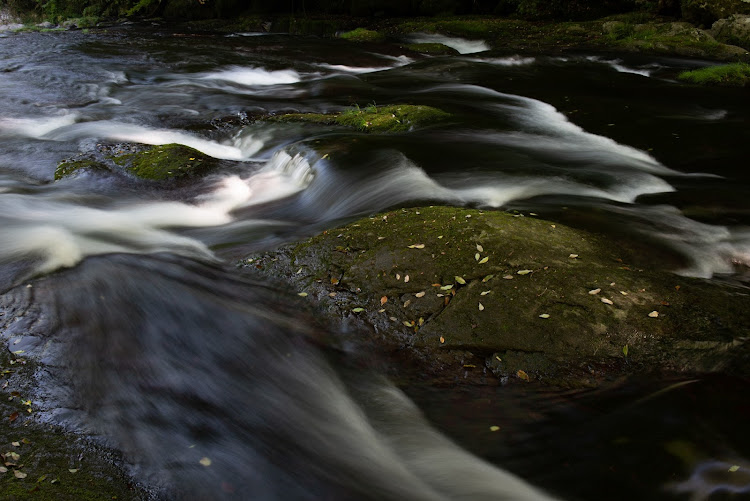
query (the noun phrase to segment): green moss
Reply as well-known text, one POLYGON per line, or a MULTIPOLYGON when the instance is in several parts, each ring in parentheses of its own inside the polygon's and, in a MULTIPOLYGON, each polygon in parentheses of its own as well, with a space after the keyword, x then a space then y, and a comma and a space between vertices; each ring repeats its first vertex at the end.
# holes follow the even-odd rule
POLYGON ((409 44, 404 47, 415 52, 432 55, 453 55, 458 54, 458 51, 452 48, 441 43, 418 43, 414 44, 409 44))
POLYGON ((57 167, 54 174, 54 179, 57 180, 67 177, 81 170, 107 170, 107 168, 101 163, 91 159, 80 159, 78 160, 70 160, 61 162, 57 167))
POLYGON ((687 82, 702 85, 734 86, 739 87, 748 86, 750 83, 750 65, 745 63, 729 64, 705 67, 697 70, 686 71, 679 74, 678 79, 687 82))
POLYGON ((382 41, 386 38, 383 34, 376 31, 370 30, 363 28, 358 28, 351 31, 345 32, 339 35, 340 38, 352 41, 363 42, 377 42, 382 41))
POLYGON ((126 167, 129 172, 143 179, 161 181, 202 175, 216 166, 216 160, 192 148, 177 144, 168 144, 153 147, 141 152, 116 157, 115 162, 126 167))
POLYGON ((288 114, 269 117, 268 120, 280 122, 297 122, 316 123, 330 125, 340 125, 350 127, 369 132, 401 132, 410 130, 414 128, 433 124, 447 119, 451 115, 436 108, 427 106, 402 104, 398 105, 379 106, 371 105, 363 109, 357 107, 338 114, 288 114))

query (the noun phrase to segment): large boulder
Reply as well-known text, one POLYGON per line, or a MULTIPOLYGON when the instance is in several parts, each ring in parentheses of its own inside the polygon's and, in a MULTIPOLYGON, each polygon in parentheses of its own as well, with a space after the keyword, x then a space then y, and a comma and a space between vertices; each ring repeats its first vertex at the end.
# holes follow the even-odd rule
POLYGON ((640 269, 630 264, 627 253, 602 237, 532 217, 521 217, 502 212, 443 207, 426 207, 391 211, 325 232, 308 240, 244 260, 242 265, 259 274, 285 278, 299 294, 312 301, 333 318, 344 318, 373 333, 375 341, 401 354, 408 352, 422 363, 421 371, 451 378, 495 375, 501 378, 536 379, 562 385, 596 385, 601 378, 637 371, 709 372, 722 369, 750 373, 746 335, 750 328, 748 292, 659 271, 640 269))
POLYGON ((712 25, 710 32, 716 40, 728 44, 739 46, 750 50, 750 15, 734 15, 727 18, 720 19, 712 25))

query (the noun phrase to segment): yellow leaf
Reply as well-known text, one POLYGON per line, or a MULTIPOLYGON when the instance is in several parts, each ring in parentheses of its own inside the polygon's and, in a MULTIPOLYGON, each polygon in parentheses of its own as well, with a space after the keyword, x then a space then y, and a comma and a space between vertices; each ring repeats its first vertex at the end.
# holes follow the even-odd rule
POLYGON ((628 292, 624 291, 619 291, 621 295, 626 296, 628 295, 628 292))
POLYGON ((613 305, 613 303, 610 299, 606 298, 601 298, 601 302, 609 305, 613 305))
POLYGON ((15 477, 19 479, 23 479, 27 477, 27 474, 20 471, 14 469, 13 472, 15 477))
POLYGON ((575 259, 579 257, 579 255, 577 254, 570 254, 569 257, 571 259, 575 259))
POLYGON ((417 293, 414 295, 418 298, 424 297, 426 293, 423 291, 417 293))
POLYGON ((412 327, 414 326, 414 322, 407 321, 403 321, 403 324, 408 327, 412 327))
POLYGON ((625 357, 627 357, 629 349, 628 350, 628 345, 624 345, 622 350, 625 357))
POLYGON ((482 252, 484 251, 482 250, 484 250, 482 245, 478 244, 476 246, 477 251, 482 252))
POLYGON ((12 446, 16 447, 20 447, 21 446, 20 442, 12 442, 12 446))
POLYGON ((211 459, 207 457, 204 457, 200 459, 199 463, 204 466, 207 467, 211 465, 212 463, 211 459))
POLYGON ((332 277, 330 280, 331 284, 336 285, 339 283, 339 279, 332 277))
POLYGON ((447 285, 440 287, 441 290, 449 290, 453 288, 453 286, 454 285, 451 284, 447 285))
POLYGON ((539 318, 546 319, 550 318, 550 315, 546 313, 544 313, 539 315, 539 318))
POLYGON ((476 253, 475 256, 475 260, 478 261, 479 261, 480 257, 481 257, 479 253, 476 253))
POLYGON ((524 270, 520 270, 516 273, 519 275, 525 275, 529 274, 533 272, 533 270, 525 269, 524 270))
POLYGON ((484 264, 488 262, 489 258, 490 257, 485 257, 480 260, 479 259, 479 264, 484 264))
POLYGON ((387 303, 388 299, 387 296, 382 296, 380 300, 380 304, 383 305, 386 303, 387 303))
POLYGON ((304 297, 308 296, 309 295, 305 292, 301 292, 297 294, 299 295, 297 296, 304 297))
POLYGON ((601 292, 601 288, 595 288, 597 289, 590 290, 588 293, 588 294, 593 295, 595 295, 601 292))
POLYGON ((490 426, 490 431, 495 432, 500 430, 500 427, 498 426, 490 426))
POLYGON ((727 470, 730 472, 735 472, 739 470, 740 468, 740 466, 738 465, 733 465, 727 470))
POLYGON ((515 278, 511 275, 506 275, 502 277, 503 279, 510 280, 511 280, 515 278))
POLYGON ((364 308, 358 307, 357 308, 353 308, 351 311, 355 313, 357 313, 365 311, 364 308))
POLYGON ((410 279, 409 275, 405 275, 404 280, 405 283, 408 283, 410 279))
POLYGON ((525 371, 519 369, 516 374, 518 378, 523 379, 521 380, 529 381, 530 379, 528 375, 525 371))
POLYGON ((652 318, 657 318, 659 316, 659 312, 655 310, 649 313, 648 316, 652 318))
POLYGON ((68 471, 72 474, 74 474, 78 472, 78 469, 69 469, 68 471))
POLYGON ((480 302, 479 301, 478 306, 479 311, 483 311, 485 309, 484 305, 480 302))
POLYGON ((465 285, 466 283, 466 282, 463 278, 459 276, 455 276, 454 278, 456 282, 462 285, 465 285))
POLYGON ((423 317, 420 317, 418 321, 418 325, 421 326, 425 323, 423 322, 425 322, 423 317))
POLYGON ((445 343, 445 339, 442 335, 440 338, 440 342, 441 344, 445 343))
POLYGON ((397 273, 395 276, 397 280, 400 280, 401 279, 401 275, 397 273))
POLYGON ((482 280, 483 283, 485 283, 494 278, 494 275, 492 274, 485 276, 482 280))
POLYGON ((425 248, 425 244, 412 244, 414 245, 409 245, 408 248, 417 249, 423 249, 425 248))
POLYGON ((489 289, 488 291, 484 291, 480 294, 481 296, 485 296, 491 293, 491 292, 489 289))

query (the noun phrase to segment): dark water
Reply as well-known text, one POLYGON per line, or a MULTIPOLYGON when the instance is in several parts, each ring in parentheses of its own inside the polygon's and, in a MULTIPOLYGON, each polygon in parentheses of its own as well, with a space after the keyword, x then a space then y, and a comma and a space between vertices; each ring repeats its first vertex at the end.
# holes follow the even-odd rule
POLYGON ((747 283, 750 242, 746 156, 750 99, 744 89, 694 89, 674 82, 677 72, 703 62, 603 55, 525 56, 489 51, 421 60, 391 45, 357 45, 308 37, 242 34, 223 36, 130 28, 98 33, 0 34, 0 281, 7 313, 27 312, 3 331, 10 345, 50 366, 45 419, 97 434, 124 453, 137 477, 167 499, 537 499, 542 496, 495 466, 505 468, 562 499, 735 499, 749 496, 746 381, 719 375, 694 381, 621 381, 595 392, 558 392, 533 386, 433 388, 412 383, 400 390, 384 379, 377 355, 343 327, 318 324, 313 313, 275 284, 258 284, 243 277, 232 262, 248 252, 299 239, 358 216, 394 206, 429 202, 518 210, 597 231, 639 250, 644 263, 688 275, 747 283), (51 183, 56 164, 63 159, 128 143, 165 144, 187 144, 223 161, 220 171, 190 185, 157 188, 116 173, 91 172, 51 183), (254 115, 295 111, 332 112, 352 105, 406 103, 438 106, 454 115, 448 123, 400 135, 380 136, 327 127, 253 122, 254 115), (452 445, 449 436, 474 455, 452 445))

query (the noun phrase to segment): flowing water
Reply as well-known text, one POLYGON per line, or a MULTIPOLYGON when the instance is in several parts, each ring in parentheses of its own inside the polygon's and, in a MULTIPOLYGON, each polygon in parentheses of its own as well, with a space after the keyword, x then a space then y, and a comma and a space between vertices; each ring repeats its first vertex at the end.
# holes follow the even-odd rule
POLYGON ((44 371, 43 419, 97 436, 123 453, 137 479, 162 498, 181 499, 539 499, 542 495, 503 470, 509 470, 562 499, 719 499, 749 496, 746 381, 722 375, 695 381, 627 381, 592 392, 558 392, 533 387, 430 388, 416 384, 397 389, 382 376, 370 352, 342 327, 322 325, 278 284, 261 284, 244 277, 233 263, 248 252, 272 248, 388 207, 436 203, 516 210, 608 234, 614 242, 639 249, 644 263, 678 273, 747 286, 750 257, 750 174, 746 167, 750 97, 744 89, 695 88, 675 83, 676 73, 701 61, 580 54, 564 56, 508 54, 471 41, 447 40, 461 55, 425 59, 394 46, 275 34, 239 33, 229 36, 129 27, 93 33, 0 33, 0 281, 9 346, 54 369, 44 371), (52 183, 55 166, 64 158, 128 149, 131 144, 186 144, 222 161, 218 171, 200 180, 161 188, 116 172, 86 172, 52 183), (435 105, 453 114, 447 123, 396 135, 374 135, 335 127, 256 122, 252 118, 267 113, 344 111, 354 105, 393 103, 435 105))

